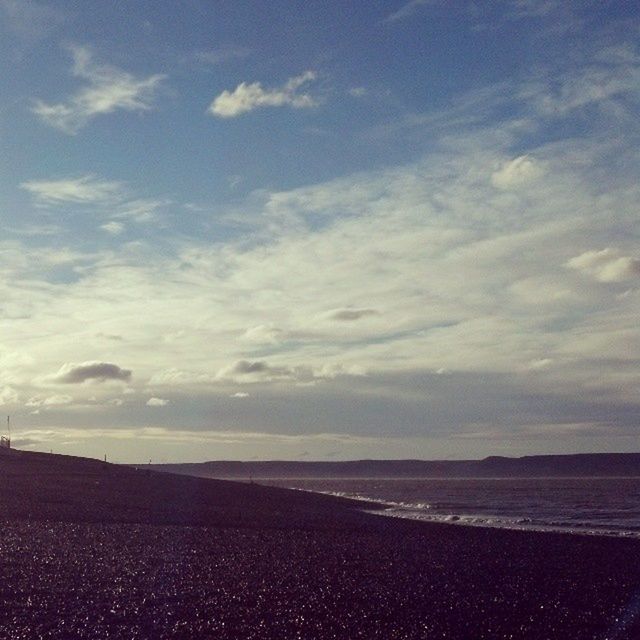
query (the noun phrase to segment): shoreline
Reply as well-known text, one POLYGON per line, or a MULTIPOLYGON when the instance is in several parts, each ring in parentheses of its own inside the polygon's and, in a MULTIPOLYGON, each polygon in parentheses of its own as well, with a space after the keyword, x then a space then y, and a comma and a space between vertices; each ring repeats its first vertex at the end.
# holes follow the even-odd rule
MULTIPOLYGON (((367 503, 372 507, 370 513, 396 519, 427 523, 442 524, 465 527, 520 531, 559 533, 570 535, 630 539, 640 539, 640 529, 616 528, 599 527, 589 523, 571 523, 545 522, 526 515, 508 517, 500 514, 478 513, 428 513, 424 502, 411 503, 387 500, 344 491, 336 491, 305 488, 288 484, 291 478, 286 478, 281 481, 274 479, 262 479, 269 486, 285 487, 292 490, 307 492, 312 494, 332 496, 367 503)), ((404 481, 409 479, 401 478, 388 478, 384 481, 404 481)), ((318 479, 298 479, 306 482, 315 480, 326 481, 326 478, 318 479)), ((469 478, 447 479, 448 480, 472 480, 469 478)), ((409 480, 429 480, 423 478, 409 480)), ((361 481, 366 479, 357 478, 356 481, 361 481)), ((559 478, 549 478, 553 480, 562 480, 559 478)), ((346 480, 341 478, 334 480, 339 481, 346 480)), ((378 481, 383 479, 375 478, 373 480, 378 481)), ((580 481, 584 478, 574 478, 580 481)), ((605 477, 609 480, 615 478, 605 477)))
POLYGON ((81 458, 17 456, 10 466, 0 464, 0 604, 0 638, 155 640, 263 640, 295 637, 304 640, 398 639, 489 640, 590 640, 594 638, 628 640, 640 637, 636 603, 640 592, 640 540, 463 526, 386 517, 361 511, 365 503, 304 491, 131 470, 81 458))

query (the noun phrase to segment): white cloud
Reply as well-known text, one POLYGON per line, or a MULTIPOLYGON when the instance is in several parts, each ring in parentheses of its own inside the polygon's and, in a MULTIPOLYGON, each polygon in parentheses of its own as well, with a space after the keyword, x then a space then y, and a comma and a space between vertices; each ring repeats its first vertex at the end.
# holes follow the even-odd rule
POLYGON ((37 396, 31 397, 25 404, 25 406, 31 408, 46 407, 53 407, 67 405, 73 402, 73 398, 71 396, 62 394, 54 394, 54 395, 45 397, 37 396))
POLYGON ((47 397, 43 400, 42 405, 45 406, 58 406, 65 405, 70 403, 74 400, 71 396, 62 394, 58 394, 47 397))
POLYGON ((38 203, 49 204, 73 203, 78 204, 103 204, 112 202, 121 196, 123 185, 118 182, 101 180, 91 175, 86 175, 80 177, 55 180, 32 180, 21 183, 21 188, 32 194, 38 203))
POLYGON ((163 407, 168 405, 170 401, 166 399, 156 397, 152 397, 147 400, 146 405, 152 407, 163 407))
POLYGON ((185 371, 174 368, 170 368, 154 373, 149 380, 149 386, 168 386, 191 385, 197 385, 208 384, 214 382, 216 378, 214 374, 203 372, 185 371))
POLYGON ((0 391, 0 406, 16 404, 19 400, 19 395, 17 391, 9 386, 4 386, 0 391))
POLYGON ((537 179, 543 174, 543 170, 537 162, 528 156, 524 155, 516 158, 505 163, 496 171, 491 176, 491 182, 496 188, 507 190, 519 187, 537 179))
POLYGON ((281 329, 272 325, 257 325, 246 330, 242 337, 245 341, 261 344, 276 344, 284 339, 286 333, 281 329))
POLYGON ((233 394, 229 397, 236 398, 247 398, 251 395, 245 392, 237 392, 233 394))
POLYGON ((118 235, 124 231, 125 227, 122 223, 115 221, 111 221, 100 226, 101 229, 112 235, 118 235))
POLYGON ((567 261, 566 266, 572 269, 578 270, 591 276, 601 282, 619 282, 640 277, 640 259, 629 256, 622 255, 618 249, 606 248, 602 250, 594 250, 585 252, 567 261))
POLYGON ((533 370, 544 370, 549 368, 553 363, 553 359, 547 358, 541 358, 533 360, 529 363, 529 368, 533 370))
POLYGON ((74 46, 70 48, 74 62, 72 71, 74 76, 86 81, 86 85, 64 102, 54 104, 36 100, 32 110, 43 122, 68 134, 75 134, 97 116, 120 110, 129 111, 147 111, 152 108, 156 95, 165 77, 161 74, 138 78, 130 73, 109 65, 99 64, 94 61, 91 51, 84 47, 74 46))
POLYGON ((316 79, 316 74, 311 70, 290 79, 281 87, 274 89, 264 89, 259 82, 248 84, 243 82, 232 92, 226 90, 216 97, 207 111, 212 115, 222 118, 232 118, 262 107, 272 107, 289 106, 295 108, 307 108, 317 106, 317 100, 307 93, 298 93, 300 87, 316 79))

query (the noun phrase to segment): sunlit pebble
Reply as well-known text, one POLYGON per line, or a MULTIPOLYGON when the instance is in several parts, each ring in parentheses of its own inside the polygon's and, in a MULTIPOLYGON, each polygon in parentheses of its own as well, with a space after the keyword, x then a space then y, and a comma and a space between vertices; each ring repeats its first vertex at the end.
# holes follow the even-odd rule
MULTIPOLYGON (((82 537, 93 530, 89 528, 83 532, 80 528, 75 532, 77 540, 67 541, 80 554, 73 565, 86 564, 85 579, 95 582, 98 593, 97 601, 108 605, 114 594, 127 593, 131 575, 146 576, 146 585, 157 589, 157 593, 138 595, 140 603, 159 600, 158 609, 151 610, 141 604, 141 611, 151 619, 176 623, 174 605, 163 598, 179 599, 184 593, 184 583, 192 577, 213 576, 229 581, 229 585, 211 585, 209 601, 211 608, 232 602, 238 609, 237 614, 246 617, 247 624, 251 624, 251 611, 246 609, 247 600, 243 592, 260 583, 260 597, 271 604, 282 617, 282 623, 279 628, 286 629, 288 624, 310 624, 309 628, 323 629, 323 638, 358 637, 353 629, 364 620, 370 618, 375 619, 376 613, 391 606, 396 594, 388 592, 377 593, 376 611, 346 611, 343 620, 324 619, 311 622, 306 619, 306 612, 329 611, 341 611, 329 605, 328 609, 313 608, 310 604, 324 594, 333 602, 344 603, 359 592, 366 599, 370 589, 376 589, 376 580, 369 576, 361 575, 358 581, 346 570, 339 585, 326 585, 314 592, 304 581, 322 575, 332 577, 328 562, 322 565, 322 571, 311 571, 312 565, 300 564, 301 558, 287 558, 287 562, 277 561, 277 554, 271 553, 266 562, 282 580, 265 580, 263 575, 252 581, 253 563, 260 560, 254 549, 243 555, 241 541, 222 539, 220 543, 227 556, 227 561, 216 562, 217 571, 213 571, 214 564, 202 568, 191 548, 184 554, 194 558, 193 565, 180 560, 174 563, 166 560, 180 554, 179 546, 171 539, 172 533, 168 530, 162 535, 156 535, 154 544, 140 547, 143 551, 142 557, 133 561, 142 564, 137 571, 122 572, 123 559, 127 568, 135 557, 127 548, 126 528, 103 529, 98 535, 102 537, 98 546, 82 546, 82 537), (96 548, 102 548, 101 557, 102 566, 93 558, 96 548), (301 588, 304 595, 303 601, 291 599, 301 588), (277 587, 287 584, 285 592, 277 593, 277 587), (157 565, 150 571, 145 570, 150 564, 157 565), (342 629, 345 633, 337 633, 334 629, 342 629), (159 562, 159 556, 164 556, 164 562, 159 562), (172 573, 162 573, 170 569, 172 573)), ((63 570, 65 549, 54 545, 56 538, 64 540, 64 535, 55 536, 55 530, 49 528, 43 541, 42 556, 57 558, 58 564, 63 570)), ((475 596, 453 590, 448 594, 442 594, 453 616, 460 605, 470 606, 475 596)), ((89 629, 91 624, 101 623, 105 620, 101 614, 73 623, 78 627, 89 629)), ((225 629, 225 620, 211 621, 206 629, 225 629)), ((474 638, 494 638, 491 626, 474 638)), ((419 593, 412 583, 403 601, 410 604, 410 593, 419 593)), ((280 534, 274 534, 275 547, 286 543, 280 534)), ((304 536, 308 545, 313 543, 313 536, 304 536)), ((193 615, 190 620, 207 619, 201 615, 193 615)), ((261 637, 252 631, 243 637, 261 637)), ((28 590, 29 569, 24 574, 28 590)), ((64 599, 55 595, 54 601, 64 603, 64 599)), ((437 634, 432 637, 447 637, 440 630, 437 634)), ((526 588, 526 580, 520 579, 522 589, 526 588)), ((125 637, 134 637, 138 632, 133 631, 125 637)), ((455 577, 460 572, 455 570, 449 573, 455 577)), ((349 566, 342 557, 339 564, 349 566)), ((257 540, 249 537, 252 547, 257 540)), ((62 585, 64 580, 51 580, 62 585)), ((103 611, 118 611, 112 607, 103 611)), ((526 632, 530 628, 525 625, 522 632, 526 632)), ((426 588, 426 593, 437 590, 426 588)), ((473 628, 472 620, 466 626, 473 628)), ((351 570, 359 565, 355 561, 351 570)), ((296 637, 290 634, 282 637, 296 637)), ((132 607, 129 612, 137 611, 132 607)))

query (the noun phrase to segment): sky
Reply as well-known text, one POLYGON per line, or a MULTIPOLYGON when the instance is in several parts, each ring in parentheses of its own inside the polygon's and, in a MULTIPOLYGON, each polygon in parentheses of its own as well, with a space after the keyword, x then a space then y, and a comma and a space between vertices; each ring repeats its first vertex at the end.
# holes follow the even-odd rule
POLYGON ((245 459, 473 458, 494 455, 640 450, 640 226, 640 13, 635 2, 600 0, 456 0, 285 1, 193 0, 124 2, 0 0, 0 413, 11 416, 12 443, 19 448, 100 457, 122 462, 245 459))

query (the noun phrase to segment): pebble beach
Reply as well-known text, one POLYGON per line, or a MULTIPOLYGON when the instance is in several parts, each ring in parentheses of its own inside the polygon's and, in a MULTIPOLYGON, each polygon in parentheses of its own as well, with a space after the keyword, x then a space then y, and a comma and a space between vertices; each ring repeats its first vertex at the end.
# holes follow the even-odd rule
POLYGON ((640 542, 629 539, 475 528, 391 519, 364 510, 357 501, 257 485, 176 476, 118 466, 86 459, 17 452, 0 458, 1 519, 0 560, 0 639, 151 638, 277 638, 330 639, 370 638, 517 639, 631 639, 640 637, 640 542))

